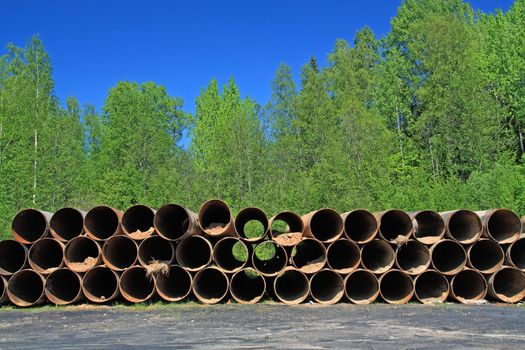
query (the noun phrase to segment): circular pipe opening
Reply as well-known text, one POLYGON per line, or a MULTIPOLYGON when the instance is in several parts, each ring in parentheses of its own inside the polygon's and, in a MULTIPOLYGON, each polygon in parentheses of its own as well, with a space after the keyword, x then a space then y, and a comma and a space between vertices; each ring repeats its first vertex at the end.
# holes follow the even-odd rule
POLYGON ((68 241, 82 234, 84 229, 84 218, 82 212, 76 209, 72 208, 62 208, 53 214, 50 221, 50 227, 52 235, 56 238, 63 241, 68 241))
POLYGON ((361 253, 359 247, 353 242, 347 239, 340 239, 330 244, 327 250, 327 262, 329 267, 335 271, 339 273, 346 274, 351 272, 357 268, 361 260, 361 253))
POLYGON ((265 238, 268 233, 269 223, 268 219, 266 215, 261 209, 257 208, 245 208, 239 212, 235 219, 235 227, 236 231, 241 238, 247 241, 252 242, 259 241, 265 238))
POLYGON ((140 264, 145 267, 149 267, 150 265, 163 264, 168 266, 173 262, 174 256, 174 250, 171 242, 164 239, 158 236, 151 236, 140 243, 138 250, 138 259, 140 264))
POLYGON ((47 219, 43 213, 35 209, 25 209, 16 214, 12 222, 12 233, 16 240, 22 243, 29 244, 34 242, 45 235, 47 232, 48 226, 47 219))
POLYGON ((298 270, 294 269, 287 269, 276 277, 274 281, 274 290, 275 294, 279 300, 286 304, 298 304, 304 301, 308 297, 309 291, 309 282, 305 274, 298 270))
POLYGON ((424 304, 440 302, 444 302, 447 298, 449 294, 449 284, 447 278, 439 272, 432 270, 428 270, 417 276, 414 282, 415 286, 415 293, 416 297, 420 302, 424 304))
POLYGON ((180 266, 191 271, 195 271, 203 268, 211 262, 212 256, 212 247, 208 240, 200 236, 191 236, 179 242, 176 248, 176 260, 180 266))
POLYGON ((438 241, 444 236, 445 232, 445 224, 443 219, 440 214, 434 211, 425 210, 416 213, 413 218, 414 234, 414 238, 420 242, 424 244, 430 245, 434 244, 438 241))
POLYGON ((135 303, 145 301, 151 298, 155 290, 155 285, 153 275, 148 274, 147 270, 143 267, 139 266, 135 266, 125 270, 121 276, 119 284, 119 289, 122 295, 127 301, 135 303))
POLYGON ((114 209, 106 206, 96 206, 86 213, 84 224, 86 233, 92 238, 98 240, 105 240, 119 232, 119 216, 114 209))
POLYGON ((498 243, 488 239, 481 239, 470 246, 468 250, 468 257, 471 267, 483 273, 493 273, 499 270, 503 266, 504 260, 504 251, 498 243))
POLYGON ((382 237, 387 241, 391 243, 400 243, 405 242, 409 238, 412 233, 413 229, 412 221, 407 213, 403 211, 397 209, 393 209, 385 212, 381 215, 379 232, 382 237))
POLYGON ((190 223, 193 219, 185 208, 176 204, 167 204, 159 209, 154 216, 154 227, 160 236, 168 240, 179 240, 189 234, 190 223))
POLYGON ((424 245, 416 241, 411 240, 406 243, 399 246, 396 251, 396 262, 398 267, 402 270, 406 272, 411 275, 419 274, 425 271, 429 267, 430 263, 430 253, 428 248, 424 245))
POLYGON ((42 238, 34 243, 31 247, 28 254, 29 263, 32 269, 39 273, 46 274, 51 272, 62 266, 64 257, 64 246, 57 240, 50 238, 42 238))
POLYGON ((264 241, 256 246, 252 255, 252 262, 253 266, 258 272, 264 276, 275 276, 286 267, 288 259, 285 249, 281 246, 271 241, 264 241))
POLYGON ((217 242, 213 250, 213 258, 218 267, 224 271, 230 273, 237 271, 244 267, 246 265, 248 258, 248 247, 239 239, 231 237, 226 237, 217 242))
POLYGON ((27 248, 21 243, 17 241, 13 240, 5 240, 0 242, 0 275, 9 276, 25 267, 27 259, 27 248))
POLYGON ((487 224, 487 231, 488 235, 496 241, 500 243, 510 243, 516 240, 519 236, 521 229, 521 223, 520 219, 513 211, 506 209, 497 209, 489 216, 487 224))
POLYGON ((67 305, 79 299, 81 295, 81 280, 80 276, 71 270, 66 268, 61 268, 51 273, 47 278, 45 282, 45 294, 49 301, 57 305, 67 305))
POLYGON ((171 302, 180 301, 186 298, 191 291, 192 277, 190 273, 181 267, 176 265, 171 265, 168 274, 159 274, 156 278, 156 290, 160 297, 165 300, 171 302))
POLYGON ((229 285, 227 276, 223 272, 216 268, 208 267, 196 273, 194 277, 192 289, 197 299, 206 304, 214 304, 220 302, 227 294, 229 285))
POLYGON ((456 299, 462 303, 467 303, 480 300, 484 298, 487 292, 487 283, 485 279, 482 274, 474 270, 464 270, 460 272, 455 276, 453 278, 451 282, 451 290, 456 299))
POLYGON ((385 302, 392 304, 404 304, 408 302, 412 297, 414 293, 414 285, 412 280, 408 274, 399 270, 390 270, 381 277, 379 281, 380 285, 380 292, 382 297, 385 302))
POLYGON ((132 266, 136 263, 138 254, 138 247, 135 241, 128 237, 123 235, 117 235, 106 240, 102 248, 102 257, 105 265, 114 270, 120 271, 132 266))
POLYGON ((303 234, 304 228, 304 224, 300 216, 292 212, 280 212, 275 216, 270 219, 270 234, 273 240, 277 243, 283 246, 292 246, 301 240, 303 234))
POLYGON ((206 233, 211 236, 215 236, 224 234, 230 224, 232 220, 232 216, 231 211, 228 205, 224 202, 215 198, 214 200, 210 200, 203 204, 199 211, 198 217, 201 228, 206 233))
POLYGON ((323 244, 319 241, 315 239, 304 239, 296 244, 292 250, 291 257, 292 262, 295 267, 305 273, 314 273, 321 270, 325 265, 327 258, 326 250, 323 244))
POLYGON ((319 303, 324 304, 334 304, 341 300, 341 299, 344 294, 344 282, 340 275, 332 270, 326 269, 318 272, 310 278, 310 293, 313 299, 319 303))
POLYGON ((377 220, 373 214, 367 210, 360 209, 347 213, 343 214, 344 218, 344 231, 347 237, 357 243, 366 243, 374 239, 378 231, 378 224, 377 220))
POLYGON ((347 297, 352 303, 359 304, 368 304, 374 302, 377 298, 379 294, 379 283, 377 277, 369 271, 360 269, 353 272, 346 277, 345 282, 345 293, 347 297))
POLYGON ((312 215, 309 222, 310 231, 313 237, 323 242, 331 242, 335 240, 342 235, 343 227, 343 221, 339 213, 331 209, 325 208, 316 211, 312 215))
POLYGON ((378 274, 383 273, 389 270, 394 265, 395 259, 395 253, 391 246, 385 241, 380 240, 376 239, 367 243, 362 247, 361 252, 361 259, 363 267, 368 270, 374 273, 378 274))
POLYGON ((431 250, 432 266, 438 271, 446 275, 453 275, 461 271, 465 266, 467 260, 466 253, 462 245, 455 241, 451 240, 442 240, 434 245, 431 250))
POLYGON ((115 272, 104 266, 97 266, 86 272, 82 281, 82 289, 87 299, 96 303, 101 303, 109 301, 113 299, 118 295, 119 289, 119 277, 115 272))
POLYGON ((69 241, 64 250, 64 260, 67 267, 76 272, 84 272, 90 269, 99 263, 101 251, 99 246, 96 241, 84 236, 79 236, 69 241))
POLYGON ((520 238, 520 239, 516 241, 512 244, 509 246, 507 254, 509 257, 512 264, 519 269, 525 269, 525 238, 520 238))
POLYGON ((525 275, 522 271, 512 268, 504 268, 494 274, 491 280, 492 288, 494 292, 494 296, 500 300, 507 303, 514 303, 522 300, 525 296, 525 275))
POLYGON ((124 233, 133 239, 138 240, 146 239, 152 235, 154 231, 154 223, 155 212, 150 208, 146 206, 142 205, 134 205, 126 210, 123 215, 122 220, 122 226, 124 233))
POLYGON ((230 286, 230 292, 232 296, 238 303, 249 304, 256 303, 262 299, 266 290, 266 283, 264 277, 255 270, 251 268, 246 268, 235 273, 231 279, 230 286))
POLYGON ((43 277, 33 270, 26 269, 16 272, 9 280, 7 290, 10 301, 17 306, 26 307, 34 305, 41 300, 44 293, 44 281, 43 277))
POLYGON ((448 226, 448 230, 450 237, 456 240, 461 243, 466 244, 471 243, 475 241, 480 237, 482 230, 482 223, 480 217, 475 213, 469 210, 458 210, 451 215, 449 219, 448 226))

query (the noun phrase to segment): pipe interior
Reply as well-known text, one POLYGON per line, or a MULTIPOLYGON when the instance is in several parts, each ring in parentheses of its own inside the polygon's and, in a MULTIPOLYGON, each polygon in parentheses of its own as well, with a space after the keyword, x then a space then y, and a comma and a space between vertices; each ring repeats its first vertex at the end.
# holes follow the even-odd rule
POLYGON ((149 207, 141 205, 136 205, 127 209, 123 215, 122 220, 122 225, 126 232, 131 234, 138 231, 143 232, 150 230, 153 226, 153 222, 155 214, 149 207))
POLYGON ((434 299, 443 300, 447 298, 449 287, 446 277, 438 272, 432 271, 426 271, 419 276, 415 282, 415 290, 417 297, 421 300, 430 299, 434 299))
POLYGON ((30 270, 25 270, 19 272, 11 277, 8 283, 9 292, 13 294, 17 298, 28 304, 32 304, 38 301, 42 295, 44 287, 43 279, 35 272, 30 270))
POLYGON ((153 293, 154 289, 154 285, 153 278, 148 277, 145 269, 141 267, 135 267, 127 270, 121 275, 120 285, 123 291, 127 294, 133 298, 140 300, 145 300, 153 293))
POLYGON ((102 267, 98 268, 96 267, 93 269, 88 271, 84 276, 83 285, 87 292, 96 298, 102 300, 111 298, 118 288, 118 280, 116 276, 109 268, 102 267))
POLYGON ((312 235, 316 238, 321 241, 327 241, 336 238, 342 232, 343 228, 343 223, 340 214, 335 211, 331 209, 321 209, 314 213, 310 220, 310 228, 312 235))
POLYGON ((237 239, 233 238, 225 238, 220 241, 215 245, 213 254, 215 262, 218 266, 227 271, 232 271, 236 269, 241 268, 246 262, 248 258, 248 249, 246 245, 241 241, 237 239))
POLYGON ((424 242, 427 240, 433 241, 441 237, 445 229, 445 225, 441 215, 436 212, 432 211, 423 211, 419 213, 413 218, 417 224, 417 228, 414 233, 414 236, 424 242))
POLYGON ((263 277, 254 270, 250 269, 246 269, 238 272, 232 277, 230 289, 232 294, 237 298, 244 301, 251 301, 261 297, 265 292, 265 282, 263 277))
POLYGON ((523 272, 515 269, 510 268, 500 270, 494 277, 493 283, 493 287, 496 294, 504 296, 513 302, 521 300, 525 291, 525 276, 523 272))
POLYGON ((119 224, 119 219, 117 213, 111 208, 104 206, 99 206, 94 208, 93 208, 86 214, 85 219, 85 227, 92 235, 98 239, 104 240, 110 237, 117 232, 119 224))
POLYGON ((176 259, 179 265, 187 268, 196 269, 208 265, 211 259, 212 252, 210 247, 206 240, 198 236, 192 236, 188 238, 181 241, 177 247, 176 252, 176 259))
POLYGON ((97 243, 91 239, 86 237, 80 236, 70 241, 66 246, 65 251, 65 259, 72 263, 84 263, 86 259, 90 257, 96 259, 98 258, 99 254, 99 247, 97 243))
POLYGON ((158 290, 163 294, 169 298, 176 299, 181 299, 188 295, 191 289, 191 278, 190 274, 180 267, 176 266, 171 266, 168 274, 159 274, 156 281, 158 290))
POLYGON ((26 262, 26 250, 22 244, 14 240, 7 240, 3 241, 0 241, 0 274, 11 274, 23 268, 26 262))
POLYGON ((364 270, 360 270, 352 273, 347 279, 345 285, 346 294, 349 299, 356 301, 364 301, 366 300, 373 301, 377 295, 379 290, 379 284, 377 279, 373 273, 364 270))
POLYGON ((318 300, 324 302, 328 302, 340 297, 344 291, 344 284, 342 278, 335 272, 331 270, 324 270, 317 273, 312 277, 310 285, 310 291, 313 297, 318 300))
POLYGON ((430 253, 428 248, 422 244, 415 241, 410 241, 405 244, 400 246, 397 250, 397 261, 399 268, 405 271, 411 272, 415 272, 420 271, 426 269, 430 263, 430 253))
POLYGON ((287 256, 285 251, 282 247, 277 245, 270 241, 267 241, 257 245, 254 251, 254 255, 253 262, 255 268, 259 271, 263 273, 270 274, 276 273, 280 271, 286 267, 287 263, 287 256))
POLYGON ((81 212, 73 208, 63 208, 55 212, 50 221, 50 226, 57 235, 63 239, 67 241, 73 238, 82 234, 84 224, 84 220, 83 216, 81 212))
POLYGON ((338 240, 331 244, 327 252, 327 260, 330 267, 335 270, 343 270, 355 268, 359 264, 360 260, 360 252, 359 248, 356 244, 351 241, 347 240, 338 240))
POLYGON ((482 224, 480 219, 478 215, 470 210, 459 210, 453 214, 450 218, 448 225, 449 232, 453 238, 461 242, 471 240, 478 236, 482 229, 482 224))
POLYGON ((119 269, 127 268, 133 265, 136 261, 138 252, 136 243, 131 239, 123 235, 119 235, 109 238, 111 239, 107 240, 103 247, 103 254, 105 258, 110 264, 119 269))
POLYGON ((199 215, 199 221, 203 229, 210 229, 218 227, 226 227, 230 223, 231 219, 231 213, 229 208, 227 204, 221 201, 209 201, 204 204, 200 210, 199 215))
POLYGON ((72 271, 68 269, 59 269, 50 274, 47 279, 45 283, 45 287, 48 292, 56 298, 62 301, 67 302, 73 302, 80 292, 81 288, 81 283, 77 275, 72 271))
POLYGON ((272 232, 272 236, 277 236, 282 233, 302 233, 304 229, 304 225, 301 218, 297 214, 290 212, 282 212, 275 216, 272 222, 271 228, 270 228, 272 232))
POLYGON ((296 301, 304 298, 307 296, 309 291, 308 280, 304 274, 296 270, 287 270, 280 276, 276 277, 275 282, 275 292, 279 297, 281 299, 285 301, 290 302, 296 301))
POLYGON ((141 261, 145 264, 149 264, 161 262, 170 264, 173 259, 173 248, 170 242, 158 236, 152 236, 141 243, 138 250, 138 254, 141 261))
POLYGON ((503 241, 508 240, 514 237, 520 233, 521 229, 521 222, 519 217, 513 212, 509 210, 501 209, 495 211, 490 217, 488 221, 488 231, 493 238, 497 241, 503 241))
POLYGON ((381 294, 385 300, 390 301, 400 301, 408 297, 413 291, 413 284, 411 278, 407 275, 399 271, 390 271, 384 275, 380 283, 381 294))
POLYGON ((238 234, 242 237, 248 239, 254 239, 259 238, 265 236, 268 229, 268 218, 262 210, 255 208, 247 208, 239 212, 235 220, 235 227, 238 234))
POLYGON ((491 240, 485 239, 487 240, 481 240, 473 244, 470 250, 469 255, 470 262, 473 267, 483 272, 494 268, 503 263, 504 258, 504 254, 502 248, 495 242, 491 240))
POLYGON ((311 239, 305 239, 296 244, 292 252, 292 259, 295 266, 300 269, 306 267, 310 266, 317 270, 321 269, 319 265, 324 265, 326 258, 326 251, 323 244, 317 240, 311 239))
POLYGON ((15 217, 12 222, 12 228, 18 235, 30 243, 35 241, 44 235, 47 229, 47 224, 45 216, 37 210, 31 209, 27 209, 18 213, 15 217))
POLYGON ((60 267, 63 261, 64 256, 64 252, 62 247, 59 242, 53 239, 49 238, 39 240, 33 244, 29 252, 29 259, 39 268, 43 270, 60 267))
POLYGON ((372 213, 366 210, 356 210, 348 214, 348 215, 345 219, 344 225, 347 236, 354 241, 359 243, 368 241, 373 238, 378 228, 378 224, 376 219, 372 213))
POLYGON ((454 278, 452 286, 454 293, 455 297, 470 300, 477 300, 483 298, 486 292, 487 285, 485 279, 482 274, 478 273, 473 270, 464 270, 457 274, 454 278))
POLYGON ((432 254, 432 261, 435 269, 443 273, 449 273, 461 268, 465 265, 466 259, 466 254, 462 246, 459 243, 449 240, 439 242, 433 249, 432 254))
POLYGON ((188 231, 191 219, 186 209, 178 205, 172 204, 164 206, 158 210, 154 217, 154 224, 157 230, 160 234, 168 239, 174 240, 179 239, 188 231))
POLYGON ((201 270, 201 271, 195 275, 194 284, 193 283, 194 292, 202 298, 206 300, 219 300, 223 298, 227 292, 228 288, 228 279, 223 273, 216 269, 212 268, 201 270))
POLYGON ((408 237, 413 229, 412 222, 408 214, 403 211, 399 210, 390 210, 383 214, 381 218, 380 229, 382 235, 386 240, 391 241, 395 240, 400 236, 404 237, 408 237))
POLYGON ((395 258, 395 254, 392 248, 387 242, 379 240, 374 240, 364 245, 362 249, 361 256, 363 266, 367 269, 374 272, 382 272, 389 268, 393 265, 395 258))
POLYGON ((525 269, 525 239, 523 238, 521 239, 512 244, 512 246, 508 249, 512 249, 510 251, 510 257, 512 261, 512 262, 517 268, 521 269, 525 269))

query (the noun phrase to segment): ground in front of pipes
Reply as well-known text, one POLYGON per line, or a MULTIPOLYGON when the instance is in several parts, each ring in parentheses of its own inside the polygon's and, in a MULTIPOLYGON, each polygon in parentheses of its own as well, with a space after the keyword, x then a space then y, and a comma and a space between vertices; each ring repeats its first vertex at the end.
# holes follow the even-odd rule
POLYGON ((525 307, 513 305, 470 305, 446 304, 430 306, 415 304, 396 306, 377 304, 365 306, 342 304, 331 306, 303 305, 294 307, 266 303, 250 306, 232 304, 209 306, 190 304, 169 305, 160 307, 95 307, 39 308, 21 311, 16 309, 0 310, 0 349, 122 349, 209 348, 217 349, 232 348, 255 349, 280 348, 319 349, 332 348, 384 349, 417 348, 440 349, 448 348, 475 349, 516 349, 525 347, 525 307))

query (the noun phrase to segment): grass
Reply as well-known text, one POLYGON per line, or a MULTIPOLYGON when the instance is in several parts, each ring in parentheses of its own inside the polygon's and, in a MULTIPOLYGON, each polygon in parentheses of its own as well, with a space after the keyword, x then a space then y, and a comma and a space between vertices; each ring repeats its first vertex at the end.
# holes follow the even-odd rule
POLYGON ((276 220, 272 222, 271 230, 272 232, 276 231, 281 233, 286 232, 289 228, 286 222, 281 220, 276 220))
POLYGON ((235 243, 232 248, 232 253, 235 259, 239 261, 244 262, 248 260, 248 250, 245 244, 239 241, 240 242, 235 243))
POLYGON ((274 243, 270 241, 266 241, 256 246, 255 250, 255 254, 258 259, 262 261, 266 261, 270 260, 275 256, 276 252, 276 248, 274 243))
POLYGON ((245 224, 243 229, 245 234, 246 238, 256 238, 260 237, 264 234, 265 230, 264 231, 264 226, 260 221, 256 220, 250 220, 245 224))

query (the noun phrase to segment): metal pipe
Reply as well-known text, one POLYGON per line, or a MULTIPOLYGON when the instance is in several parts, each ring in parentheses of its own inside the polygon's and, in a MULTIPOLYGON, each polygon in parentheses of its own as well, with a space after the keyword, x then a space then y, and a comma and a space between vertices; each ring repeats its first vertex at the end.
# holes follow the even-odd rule
POLYGON ((47 298, 50 302, 56 305, 67 305, 81 300, 84 296, 82 290, 82 279, 80 275, 67 268, 61 268, 54 271, 47 276, 45 283, 44 291, 47 298))
POLYGON ((525 273, 518 269, 510 267, 505 267, 490 276, 488 282, 488 293, 491 297, 506 303, 515 303, 521 301, 525 296, 525 273))
POLYGON ((141 205, 135 205, 128 208, 124 213, 122 217, 122 229, 124 234, 135 240, 142 240, 147 238, 156 233, 154 225, 155 210, 147 206, 141 205))
POLYGON ((119 277, 116 272, 105 266, 95 266, 84 274, 82 281, 82 291, 88 300, 95 303, 104 303, 115 299, 119 294, 119 277))
POLYGON ((18 241, 24 244, 30 244, 49 234, 49 221, 53 214, 49 212, 43 211, 36 209, 26 209, 17 213, 11 223, 12 235, 18 241))
POLYGON ((155 287, 158 294, 161 298, 169 302, 175 302, 183 300, 191 293, 192 277, 188 271, 177 265, 171 265, 167 274, 158 274, 155 278, 156 280, 155 287))
POLYGON ((364 268, 376 274, 380 274, 385 272, 391 269, 395 262, 395 253, 393 249, 390 244, 383 240, 375 239, 367 243, 361 248, 361 263, 364 268))
POLYGON ((150 299, 155 292, 155 279, 143 266, 132 266, 124 271, 120 277, 119 284, 119 290, 123 298, 130 302, 134 303, 143 302, 150 299))
POLYGON ((470 269, 466 269, 461 271, 453 277, 450 283, 450 296, 461 303, 466 304, 476 303, 478 301, 484 299, 487 293, 487 283, 485 278, 480 272, 470 269))
POLYGON ((308 237, 315 238, 324 243, 329 243, 338 239, 343 234, 343 220, 338 212, 329 208, 324 208, 309 213, 302 216, 302 218, 304 225, 304 229, 303 236, 308 237))
POLYGON ((146 268, 153 267, 149 265, 156 265, 161 264, 169 266, 174 262, 175 258, 175 250, 172 243, 159 236, 150 236, 141 242, 138 248, 138 260, 141 265, 146 268))
POLYGON ((454 275, 461 271, 465 267, 467 260, 467 256, 465 250, 461 244, 456 241, 447 239, 435 243, 430 249, 432 265, 434 269, 446 275, 454 275))
MULTIPOLYGON (((506 260, 510 265, 519 269, 525 272, 525 237, 522 237, 508 246, 506 250, 506 260)), ((0 272, 1 275, 1 269, 0 272)))
POLYGON ((127 236, 123 235, 109 237, 104 243, 102 249, 102 257, 104 264, 114 271, 121 271, 135 264, 138 258, 138 246, 136 242, 127 236))
POLYGON ((288 259, 288 255, 283 247, 275 242, 271 241, 265 241, 258 244, 254 249, 252 255, 252 266, 262 275, 266 277, 270 277, 278 275, 282 271, 284 270, 287 265, 288 259))
POLYGON ((422 304, 429 304, 439 302, 445 302, 448 297, 450 290, 449 282, 444 275, 435 270, 428 270, 415 277, 414 281, 415 287, 415 296, 422 304))
POLYGON ((275 295, 280 301, 286 304, 291 305, 299 304, 306 300, 309 294, 309 281, 305 274, 299 270, 292 267, 286 267, 283 271, 276 276, 274 280, 273 287, 275 295))
POLYGON ((295 245, 291 254, 291 261, 294 267, 305 273, 309 274, 318 272, 325 266, 327 259, 327 254, 325 246, 319 240, 310 238, 305 238, 295 245))
POLYGON ((225 272, 229 273, 233 273, 242 269, 247 263, 249 255, 249 251, 246 244, 238 238, 232 237, 224 237, 215 244, 212 254, 213 260, 217 266, 225 272))
POLYGON ((211 263, 212 259, 212 245, 207 239, 201 236, 191 236, 181 241, 180 241, 176 248, 175 254, 177 263, 182 267, 190 271, 196 271, 202 269, 211 263))
POLYGON ((290 211, 285 211, 279 213, 271 218, 269 221, 269 231, 271 239, 281 246, 289 247, 293 246, 302 239, 304 228, 304 224, 300 216, 290 211))
POLYGON ((2 276, 0 276, 0 303, 1 305, 5 304, 8 300, 7 291, 7 287, 8 283, 6 279, 2 276))
POLYGON ((26 266, 27 260, 28 251, 25 245, 15 240, 5 240, 0 242, 0 275, 5 276, 10 276, 14 273, 21 270, 26 266))
POLYGON ((328 269, 324 269, 314 274, 310 279, 309 283, 310 295, 317 303, 324 304, 334 304, 340 301, 344 294, 345 289, 344 282, 340 275, 335 271, 328 269))
POLYGON ((393 209, 386 211, 373 213, 379 223, 379 236, 390 243, 397 244, 406 242, 409 239, 413 232, 413 225, 410 216, 404 211, 397 209, 393 209))
POLYGON ((501 244, 505 244, 514 242, 519 238, 521 231, 521 221, 517 214, 511 210, 507 209, 491 209, 493 210, 480 211, 476 213, 480 216, 483 226, 483 236, 494 240, 501 244))
POLYGON ((378 233, 379 227, 377 219, 370 211, 363 209, 358 209, 341 214, 344 224, 344 233, 346 237, 355 242, 361 244, 366 243, 374 239, 378 233))
POLYGON ((413 235, 416 240, 424 244, 428 245, 432 245, 442 239, 445 234, 446 229, 444 221, 440 214, 434 211, 428 210, 418 211, 409 213, 413 223, 414 229, 413 235))
POLYGON ((199 210, 198 217, 200 227, 203 232, 211 237, 232 236, 236 236, 233 216, 229 207, 224 201, 217 199, 211 199, 204 203, 199 210))
POLYGON ((449 238, 457 241, 463 244, 469 244, 475 242, 481 235, 483 226, 480 217, 472 211, 463 209, 461 210, 455 210, 440 213, 445 223, 446 230, 445 235, 449 238))
POLYGON ((47 237, 38 240, 30 247, 28 254, 28 261, 32 269, 41 274, 48 274, 61 267, 62 267, 64 258, 64 251, 65 247, 63 243, 58 240, 47 237))
POLYGON ((246 242, 255 243, 264 240, 268 236, 269 226, 268 216, 260 208, 252 207, 248 207, 241 210, 237 215, 235 219, 235 229, 240 238, 246 242))
POLYGON ((195 296, 198 300, 205 304, 215 304, 223 300, 228 292, 229 284, 228 278, 225 273, 216 267, 210 266, 198 271, 195 275, 193 280, 192 289, 195 296))
POLYGON ((84 221, 84 229, 87 236, 97 241, 103 241, 112 236, 122 233, 121 221, 122 215, 122 211, 106 206, 97 206, 87 212, 84 221))
POLYGON ((88 270, 101 263, 101 250, 99 244, 94 240, 85 236, 79 236, 69 241, 66 246, 64 252, 64 262, 68 268, 76 272, 85 272, 88 270))
POLYGON ((263 297, 266 291, 266 283, 265 278, 252 268, 244 268, 233 275, 230 282, 230 293, 235 301, 241 304, 254 304, 260 301, 263 297))
POLYGON ((84 219, 86 212, 73 208, 66 207, 60 209, 54 213, 50 220, 50 231, 52 236, 56 239, 62 242, 66 242, 84 233, 84 219))
POLYGON ((161 237, 171 241, 178 241, 192 235, 196 235, 201 233, 198 221, 197 214, 177 204, 167 204, 160 208, 155 214, 153 222, 156 231, 161 237))
POLYGON ((44 288, 44 279, 41 275, 34 271, 29 269, 25 269, 17 272, 12 275, 8 282, 7 290, 7 294, 10 301, 17 306, 22 307, 28 307, 43 303, 45 301, 44 288))
POLYGON ((337 272, 341 274, 347 274, 355 270, 359 265, 361 261, 361 252, 357 244, 352 241, 348 239, 340 239, 328 245, 327 252, 327 263, 330 268, 337 272))
POLYGON ((383 300, 390 304, 406 304, 412 297, 415 291, 412 279, 408 274, 400 270, 393 269, 382 275, 379 280, 380 290, 380 295, 382 296, 383 300))
POLYGON ((410 240, 404 244, 397 246, 396 253, 396 264, 399 269, 411 275, 417 275, 427 270, 431 262, 431 258, 429 249, 423 244, 415 240, 410 240))
POLYGON ((345 295, 353 304, 369 304, 375 301, 379 295, 379 283, 377 277, 370 271, 362 269, 357 269, 346 276, 344 281, 345 287, 345 295))
POLYGON ((489 239, 481 239, 467 248, 468 265, 482 273, 487 274, 493 273, 501 269, 504 263, 504 257, 505 257, 502 247, 496 242, 489 239))

